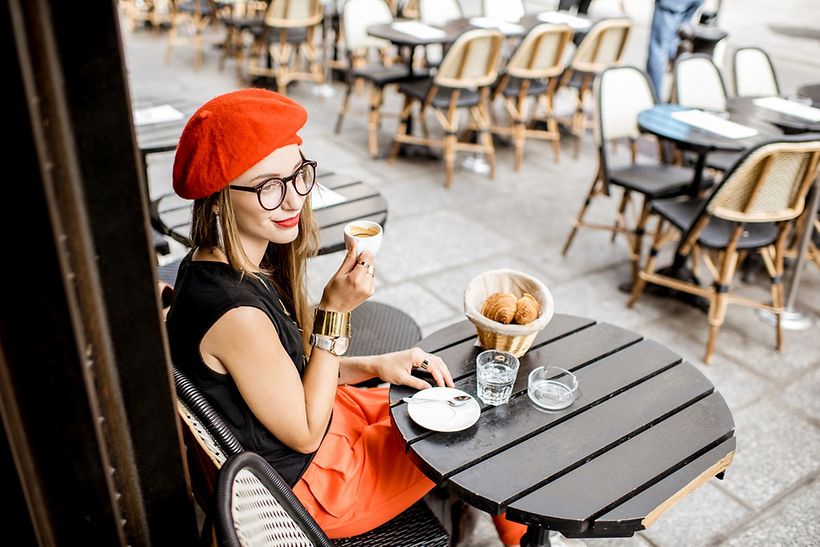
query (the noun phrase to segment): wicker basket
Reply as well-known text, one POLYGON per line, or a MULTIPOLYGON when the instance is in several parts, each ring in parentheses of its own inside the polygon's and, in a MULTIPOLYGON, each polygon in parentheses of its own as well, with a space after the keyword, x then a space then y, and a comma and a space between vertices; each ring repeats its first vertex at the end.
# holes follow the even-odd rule
POLYGON ((553 297, 543 282, 525 273, 508 269, 489 270, 474 278, 467 286, 464 293, 464 307, 466 316, 475 326, 481 347, 485 349, 497 349, 507 351, 519 357, 523 356, 530 347, 538 333, 548 324, 554 313, 553 297), (540 304, 540 316, 527 325, 505 324, 494 321, 480 313, 487 296, 498 292, 507 292, 519 297, 524 293, 530 293, 540 304))

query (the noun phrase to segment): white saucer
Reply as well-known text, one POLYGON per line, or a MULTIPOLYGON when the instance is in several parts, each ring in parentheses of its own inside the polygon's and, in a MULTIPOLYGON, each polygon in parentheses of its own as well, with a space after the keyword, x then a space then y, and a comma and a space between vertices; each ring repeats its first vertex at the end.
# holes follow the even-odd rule
POLYGON ((477 401, 473 398, 465 404, 455 407, 448 405, 447 400, 455 396, 468 394, 458 389, 446 387, 434 387, 417 392, 412 398, 431 399, 441 399, 441 402, 408 403, 408 412, 412 420, 421 426, 434 431, 447 432, 459 431, 470 427, 480 418, 480 407, 477 401))

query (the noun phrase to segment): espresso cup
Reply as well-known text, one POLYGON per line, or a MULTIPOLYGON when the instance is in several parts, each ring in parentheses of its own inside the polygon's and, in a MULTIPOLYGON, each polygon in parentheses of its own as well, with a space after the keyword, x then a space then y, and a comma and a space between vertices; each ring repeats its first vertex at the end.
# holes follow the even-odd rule
POLYGON ((349 222, 344 229, 344 236, 345 246, 348 251, 351 247, 355 247, 355 252, 357 256, 365 250, 369 251, 376 257, 381 245, 383 234, 382 228, 377 222, 363 220, 349 222))

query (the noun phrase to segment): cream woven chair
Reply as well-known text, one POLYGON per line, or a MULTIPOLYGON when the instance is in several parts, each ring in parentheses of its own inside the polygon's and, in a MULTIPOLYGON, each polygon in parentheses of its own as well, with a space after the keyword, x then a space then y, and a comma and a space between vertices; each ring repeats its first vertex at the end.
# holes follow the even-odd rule
POLYGON ((463 13, 460 5, 457 0, 420 0, 418 4, 419 6, 419 17, 422 23, 434 26, 444 26, 448 21, 463 18, 463 13))
POLYGON ((575 158, 580 152, 580 140, 586 128, 586 116, 585 107, 595 76, 607 68, 621 63, 632 24, 631 20, 626 18, 614 18, 601 21, 593 26, 579 44, 561 80, 560 86, 572 88, 576 91, 576 107, 572 119, 572 132, 577 138, 575 150, 575 158))
POLYGON ((294 81, 312 81, 318 84, 324 83, 324 72, 320 64, 316 47, 317 35, 323 20, 323 6, 321 0, 272 0, 265 16, 265 28, 257 37, 252 45, 248 70, 249 77, 264 76, 275 78, 279 93, 286 94, 288 84, 294 81), (268 54, 273 64, 271 68, 266 67, 268 54))
MULTIPOLYGON (((682 195, 688 191, 694 176, 694 169, 658 163, 638 163, 636 142, 640 135, 637 123, 639 113, 655 106, 654 93, 645 74, 636 67, 624 66, 605 69, 595 81, 594 94, 596 103, 594 132, 595 142, 598 148, 598 165, 595 176, 561 252, 566 255, 579 228, 590 228, 612 232, 613 241, 619 234, 626 238, 632 263, 633 281, 637 278, 642 248, 642 241, 649 214, 649 204, 651 200, 682 195), (598 196, 610 196, 611 186, 621 187, 623 191, 613 225, 586 222, 585 216, 590 205, 598 196), (611 146, 619 140, 628 140, 631 148, 631 164, 616 166, 609 150, 611 146), (635 208, 632 200, 633 196, 641 196, 641 204, 635 208), (629 212, 634 217, 630 221, 629 212)), ((703 182, 704 186, 710 185, 712 181, 708 178, 703 182)), ((659 145, 659 158, 663 156, 659 145)))
POLYGON ((202 66, 202 33, 211 23, 217 8, 212 0, 190 0, 184 1, 170 0, 171 5, 170 28, 168 34, 168 39, 165 56, 165 62, 170 63, 172 51, 176 44, 182 40, 192 40, 194 47, 194 65, 196 69, 202 66), (183 36, 179 36, 181 29, 183 36))
POLYGON ((734 53, 732 68, 734 90, 737 96, 772 96, 780 94, 780 90, 771 59, 764 50, 756 47, 738 48, 734 53))
POLYGON ((509 22, 516 23, 526 14, 526 12, 523 0, 482 0, 482 12, 485 17, 509 22))
POLYGON ((567 44, 572 36, 572 31, 568 26, 562 25, 540 24, 529 31, 511 56, 498 83, 493 90, 493 100, 501 98, 513 124, 511 127, 493 126, 493 133, 512 136, 515 154, 514 170, 519 171, 521 166, 526 138, 531 137, 551 141, 556 163, 560 154, 560 138, 558 126, 553 109, 553 100, 559 77, 563 71, 563 55, 567 44), (541 106, 546 114, 542 118, 546 121, 547 130, 535 129, 534 122, 538 120, 537 111, 541 106), (527 111, 530 98, 534 99, 535 104, 531 114, 527 111))
POLYGON ((780 316, 784 308, 782 281, 784 270, 784 249, 795 220, 803 212, 806 193, 818 174, 820 163, 820 142, 816 136, 808 135, 758 145, 747 152, 728 172, 718 187, 704 200, 662 200, 651 203, 652 211, 660 216, 652 248, 645 267, 634 286, 629 307, 640 297, 646 283, 653 283, 709 299, 709 332, 704 361, 710 363, 714 353, 718 331, 725 320, 728 304, 738 304, 774 312, 776 319, 776 349, 781 350, 783 343, 780 316), (771 304, 731 292, 731 282, 740 261, 751 252, 760 253, 771 277, 771 304), (698 278, 701 262, 706 267, 715 284, 710 287, 664 275, 655 270, 656 255, 664 244, 674 239, 682 241, 678 252, 691 260, 693 272, 698 278))
POLYGON ((724 82, 719 70, 710 57, 703 54, 688 54, 680 56, 674 65, 673 102, 688 107, 716 111, 726 111, 727 95, 724 82))
POLYGON ((446 174, 445 185, 448 189, 451 185, 457 151, 474 151, 484 153, 490 165, 490 177, 495 177, 495 155, 490 131, 489 106, 490 87, 497 79, 500 54, 503 37, 500 32, 493 30, 471 30, 464 33, 458 38, 444 58, 434 78, 400 85, 399 90, 405 97, 397 133, 389 161, 394 162, 402 143, 423 145, 443 148, 446 174), (472 121, 466 128, 476 131, 479 136, 479 143, 458 141, 460 108, 468 108, 472 121), (407 134, 408 122, 415 102, 421 102, 420 114, 425 136, 419 137, 407 134), (444 130, 442 138, 431 138, 426 129, 425 117, 429 108, 433 109, 436 118, 444 130))

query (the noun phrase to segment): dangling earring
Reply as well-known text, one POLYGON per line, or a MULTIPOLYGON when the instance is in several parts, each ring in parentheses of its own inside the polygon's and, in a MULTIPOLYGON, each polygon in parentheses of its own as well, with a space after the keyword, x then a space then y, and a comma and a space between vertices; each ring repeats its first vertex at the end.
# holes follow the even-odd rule
POLYGON ((222 224, 220 215, 218 211, 214 211, 214 215, 216 220, 217 238, 217 248, 222 251, 225 252, 224 242, 224 238, 222 224))

